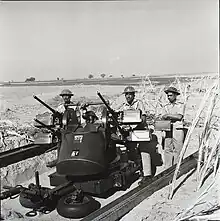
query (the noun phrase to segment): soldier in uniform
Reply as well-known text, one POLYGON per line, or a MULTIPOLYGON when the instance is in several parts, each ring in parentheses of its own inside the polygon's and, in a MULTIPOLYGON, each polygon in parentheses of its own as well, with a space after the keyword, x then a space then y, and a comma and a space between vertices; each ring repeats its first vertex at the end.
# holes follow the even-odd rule
POLYGON ((62 103, 58 105, 57 110, 58 112, 63 113, 64 113, 65 109, 66 109, 65 104, 73 104, 73 101, 72 103, 71 98, 74 94, 68 89, 64 89, 60 94, 61 98, 62 96, 63 101, 62 103))
MULTIPOLYGON (((68 89, 64 89, 60 94, 60 95, 63 99, 63 103, 59 104, 59 105, 56 110, 60 113, 64 113, 64 111, 65 111, 67 107, 66 105, 70 104, 74 104, 73 103, 71 100, 71 98, 74 94, 68 89)), ((75 109, 77 117, 79 124, 81 121, 81 115, 78 105, 75 109)), ((72 108, 72 110, 74 106, 71 106, 67 108, 72 108)))
POLYGON ((145 122, 146 122, 146 113, 144 105, 142 101, 138 99, 135 98, 135 92, 138 92, 131 86, 127 86, 124 90, 123 94, 125 95, 125 101, 123 103, 116 106, 115 107, 114 109, 117 111, 121 111, 130 109, 137 110, 141 110, 142 112, 142 121, 145 122))
MULTIPOLYGON (((64 114, 65 110, 67 110, 67 108, 71 108, 73 110, 68 112, 67 113, 67 118, 71 118, 69 119, 72 120, 72 117, 74 120, 74 124, 76 119, 77 123, 79 126, 81 122, 81 116, 80 111, 78 107, 78 105, 74 110, 74 106, 69 106, 69 107, 66 105, 73 104, 71 105, 75 104, 71 101, 71 98, 74 94, 68 89, 64 89, 60 94, 60 95, 63 99, 63 101, 62 103, 58 105, 57 109, 56 109, 58 113, 64 114)), ((57 161, 57 159, 47 163, 47 167, 52 167, 56 165, 57 161)), ((58 145, 57 151, 59 156, 60 146, 60 145, 58 145)), ((78 130, 78 126, 76 127, 78 130)))
MULTIPOLYGON (((121 104, 115 106, 114 109, 117 111, 122 111, 130 109, 137 110, 141 110, 142 114, 141 119, 142 117, 142 127, 147 126, 146 123, 147 112, 146 111, 143 102, 140 100, 135 98, 135 94, 136 90, 131 86, 127 86, 124 90, 123 94, 125 95, 125 101, 121 104)), ((141 175, 141 181, 139 182, 139 186, 140 185, 147 180, 152 177, 151 164, 151 158, 150 154, 146 152, 142 152, 141 154, 143 166, 143 170, 144 169, 141 175)), ((131 150, 129 151, 132 151, 133 147, 132 149, 134 143, 130 143, 132 144, 128 146, 130 147, 131 145, 131 150)))
POLYGON ((170 87, 164 91, 166 94, 169 102, 168 103, 164 105, 163 110, 162 119, 171 121, 171 131, 166 131, 166 133, 164 141, 164 164, 165 168, 168 168, 173 165, 176 164, 180 153, 183 146, 184 138, 183 123, 184 105, 181 101, 177 101, 177 96, 181 94, 178 91, 175 87, 170 87))

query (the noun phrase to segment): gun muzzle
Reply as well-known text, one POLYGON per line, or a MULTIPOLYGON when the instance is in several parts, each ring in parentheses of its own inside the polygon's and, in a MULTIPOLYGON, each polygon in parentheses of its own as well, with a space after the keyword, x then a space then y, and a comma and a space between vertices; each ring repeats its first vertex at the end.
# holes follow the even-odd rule
POLYGON ((33 95, 34 99, 35 99, 47 108, 53 113, 55 114, 57 111, 52 108, 47 104, 39 98, 37 96, 33 95))
POLYGON ((0 196, 0 200, 6 199, 15 195, 19 194, 23 189, 23 188, 22 186, 19 186, 15 187, 10 187, 12 188, 8 187, 6 188, 10 190, 8 190, 6 191, 1 193, 0 196))

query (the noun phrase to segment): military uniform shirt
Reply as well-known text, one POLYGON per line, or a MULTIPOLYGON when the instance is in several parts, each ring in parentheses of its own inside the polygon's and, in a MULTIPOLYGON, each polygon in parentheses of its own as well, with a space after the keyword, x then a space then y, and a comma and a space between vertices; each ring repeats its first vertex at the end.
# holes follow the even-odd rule
MULTIPOLYGON (((177 101, 173 103, 168 102, 170 103, 165 104, 163 110, 163 114, 179 114, 184 115, 184 104, 182 102, 178 101, 177 101)), ((183 122, 181 121, 177 121, 174 123, 173 124, 175 128, 180 127, 184 126, 183 125, 183 122)))
POLYGON ((141 113, 146 115, 146 111, 144 105, 142 101, 137 99, 134 99, 132 103, 130 104, 126 102, 123 102, 122 104, 115 108, 116 111, 131 110, 140 110, 143 112, 141 113))

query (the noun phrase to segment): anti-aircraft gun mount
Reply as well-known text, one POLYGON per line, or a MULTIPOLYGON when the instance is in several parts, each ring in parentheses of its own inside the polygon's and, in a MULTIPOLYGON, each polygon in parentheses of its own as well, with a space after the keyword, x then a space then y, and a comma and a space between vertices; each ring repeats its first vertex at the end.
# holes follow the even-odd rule
MULTIPOLYGON (((47 145, 49 151, 56 146, 59 146, 58 160, 56 166, 56 172, 49 175, 50 183, 54 188, 47 188, 40 185, 38 173, 35 174, 36 180, 36 184, 30 184, 27 188, 19 185, 15 187, 7 187, 7 191, 1 193, 0 198, 1 200, 19 195, 20 204, 24 207, 33 209, 28 215, 36 215, 37 211, 48 212, 57 209, 58 214, 67 218, 81 218, 100 208, 100 203, 91 196, 103 197, 107 197, 112 191, 123 190, 129 187, 140 175, 142 171, 142 162, 139 149, 137 147, 137 142, 150 142, 151 138, 149 130, 141 125, 141 115, 140 111, 132 111, 116 112, 112 110, 99 91, 97 94, 106 108, 103 111, 101 119, 92 124, 87 124, 83 127, 79 125, 72 110, 67 108, 63 115, 61 115, 51 110, 53 114, 48 123, 37 120, 38 127, 43 127, 50 131, 57 139, 47 139, 43 138, 38 146, 39 150, 43 146, 47 145), (55 117, 58 117, 58 121, 56 121, 55 117)), ((44 102, 40 101, 43 104, 47 107, 44 102)))

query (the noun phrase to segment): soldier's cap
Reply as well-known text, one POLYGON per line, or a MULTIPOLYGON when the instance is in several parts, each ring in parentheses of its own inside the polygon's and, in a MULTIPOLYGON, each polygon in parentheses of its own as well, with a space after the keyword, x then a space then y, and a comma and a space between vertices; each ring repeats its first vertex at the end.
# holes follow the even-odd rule
POLYGON ((129 86, 128 86, 123 90, 125 91, 121 94, 132 93, 138 92, 133 88, 135 87, 129 86))
POLYGON ((169 87, 165 90, 164 91, 166 94, 170 92, 174 93, 178 95, 180 95, 180 92, 176 89, 178 88, 173 87, 169 87))
POLYGON ((60 96, 68 95, 69 96, 73 96, 74 95, 69 89, 65 89, 61 91, 63 92, 60 93, 60 96))

